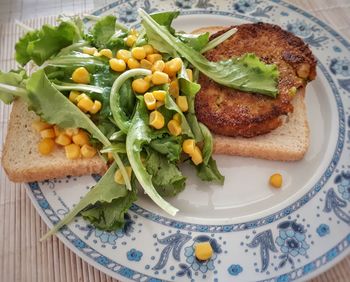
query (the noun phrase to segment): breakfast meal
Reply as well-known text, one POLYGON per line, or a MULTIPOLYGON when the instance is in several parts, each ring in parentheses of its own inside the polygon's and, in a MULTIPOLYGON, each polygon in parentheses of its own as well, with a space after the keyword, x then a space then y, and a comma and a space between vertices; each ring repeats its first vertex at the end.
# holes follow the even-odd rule
MULTIPOLYGON (((304 97, 307 82, 316 78, 316 61, 307 45, 299 38, 277 26, 265 23, 244 24, 238 26, 205 28, 190 34, 175 31, 170 25, 180 12, 166 12, 149 15, 140 8, 142 30, 129 29, 117 22, 115 17, 110 15, 96 20, 92 27, 86 28, 80 18, 62 18, 56 27, 45 25, 39 30, 29 31, 16 43, 16 61, 32 70, 28 73, 23 69, 6 73, 0 71, 0 99, 7 104, 13 104, 2 160, 2 164, 9 178, 17 182, 39 181, 71 175, 98 174, 103 175, 97 183, 46 236, 53 234, 79 214, 97 228, 109 231, 123 226, 125 213, 136 199, 139 186, 164 211, 174 216, 178 210, 167 202, 164 197, 174 196, 185 189, 186 178, 180 170, 182 162, 191 163, 201 181, 213 181, 223 185, 224 180, 212 155, 217 153, 285 161, 302 159, 308 147, 309 132, 304 97)), ((282 183, 281 176, 277 174, 270 177, 271 186, 280 187, 282 183)))

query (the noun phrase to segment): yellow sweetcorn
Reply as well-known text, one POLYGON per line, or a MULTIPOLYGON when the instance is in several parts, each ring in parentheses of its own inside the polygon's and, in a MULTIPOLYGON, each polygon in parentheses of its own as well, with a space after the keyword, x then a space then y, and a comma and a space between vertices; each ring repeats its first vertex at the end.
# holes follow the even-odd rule
POLYGON ((174 114, 172 119, 176 120, 177 121, 181 124, 182 119, 180 114, 179 113, 175 113, 177 114, 174 114))
POLYGON ((177 121, 172 119, 172 120, 169 121, 167 125, 169 131, 171 135, 176 136, 180 135, 182 131, 182 129, 180 123, 177 121))
POLYGON ((165 102, 163 101, 165 101, 166 91, 162 90, 156 90, 152 92, 153 95, 157 101, 165 102))
POLYGON ((127 36, 124 40, 126 44, 128 47, 132 47, 136 41, 137 40, 137 36, 131 34, 127 36))
POLYGON ((101 102, 97 100, 95 100, 93 105, 90 110, 91 115, 92 114, 96 114, 99 111, 101 110, 102 106, 101 102))
POLYGON ((198 146, 195 146, 194 152, 192 153, 191 158, 192 162, 196 165, 198 165, 203 162, 202 152, 201 151, 198 146))
POLYGON ((112 70, 118 72, 123 72, 126 68, 126 64, 124 60, 120 59, 113 58, 109 60, 109 64, 112 70))
POLYGON ((57 125, 54 125, 53 130, 54 128, 55 135, 56 137, 65 132, 64 130, 57 125))
POLYGON ((53 152, 55 146, 55 142, 50 138, 43 138, 38 144, 38 150, 40 154, 44 155, 48 155, 52 152, 53 152))
POLYGON ((172 80, 169 86, 169 91, 170 95, 171 95, 175 98, 177 98, 179 95, 179 84, 178 79, 174 79, 173 82, 172 80))
POLYGON ((154 63, 151 69, 152 71, 153 72, 158 71, 162 72, 164 70, 165 64, 163 60, 158 60, 155 62, 154 63))
POLYGON ((98 51, 97 50, 95 47, 85 47, 87 46, 83 47, 83 50, 82 50, 84 54, 92 55, 96 54, 94 53, 98 51))
POLYGON ((144 80, 150 83, 151 83, 152 79, 152 75, 148 75, 144 77, 144 80))
POLYGON ((275 188, 280 188, 282 186, 283 178, 282 180, 282 175, 280 173, 276 173, 272 175, 271 175, 269 179, 269 181, 270 185, 274 187, 275 188))
POLYGON ((130 35, 133 35, 137 37, 139 34, 137 30, 133 28, 131 28, 129 32, 130 35))
POLYGON ((138 60, 144 59, 146 57, 146 53, 143 47, 134 47, 133 49, 132 47, 131 53, 134 58, 138 60))
POLYGON ((95 156, 97 152, 95 148, 87 144, 84 144, 80 149, 80 151, 81 155, 85 158, 91 158, 95 156))
POLYGON ((87 112, 91 110, 94 104, 94 103, 90 98, 90 97, 86 96, 88 97, 82 97, 84 98, 80 99, 77 105, 82 111, 87 112))
POLYGON ((103 56, 104 56, 110 59, 113 57, 113 54, 111 50, 109 49, 103 49, 99 51, 100 55, 103 56))
POLYGON ((120 59, 125 61, 126 63, 131 57, 131 52, 129 50, 121 49, 122 50, 118 50, 116 55, 117 59, 120 59))
POLYGON ((78 134, 79 133, 79 129, 77 128, 66 128, 64 132, 66 132, 64 133, 71 137, 74 135, 78 134))
POLYGON ((88 84, 90 83, 90 75, 86 68, 82 67, 80 67, 75 70, 74 71, 72 75, 72 80, 77 83, 88 84))
POLYGON ((155 110, 156 111, 151 112, 149 119, 149 125, 157 129, 160 129, 164 127, 165 122, 164 117, 160 112, 155 110))
MULTIPOLYGON (((114 177, 114 181, 119 184, 124 185, 125 183, 124 179, 120 170, 119 168, 115 173, 114 177)), ((125 167, 129 180, 131 179, 132 171, 132 170, 131 166, 125 166, 125 167)))
POLYGON ((181 110, 183 112, 189 111, 188 110, 188 104, 187 97, 185 96, 178 96, 176 99, 176 103, 181 110))
POLYGON ((67 159, 71 159, 71 160, 80 158, 81 153, 80 152, 80 146, 76 144, 72 143, 72 144, 67 145, 63 148, 65 148, 65 154, 67 159))
POLYGON ((55 143, 59 145, 64 146, 71 144, 71 137, 64 133, 62 133, 58 135, 55 139, 55 143))
POLYGON ((140 62, 140 67, 145 69, 149 69, 149 71, 152 67, 152 63, 150 62, 146 59, 142 59, 140 62))
POLYGON ((150 87, 150 83, 143 79, 144 78, 139 78, 134 80, 133 79, 132 85, 132 89, 137 93, 142 94, 146 92, 150 87))
POLYGON ((166 72, 169 76, 173 76, 181 69, 182 65, 182 60, 179 58, 175 58, 167 62, 165 67, 164 72, 166 72))
POLYGON ((148 56, 146 57, 148 61, 149 61, 153 64, 157 61, 162 59, 162 56, 159 54, 148 54, 150 55, 146 55, 148 56))
POLYGON ((168 82, 169 78, 168 74, 164 73, 165 72, 155 71, 152 75, 152 83, 156 85, 159 85, 164 84, 168 82))
POLYGON ((186 72, 188 77, 190 81, 193 81, 193 73, 191 69, 186 69, 186 72))
POLYGON ((154 93, 148 92, 144 94, 144 101, 148 110, 154 110, 156 107, 156 100, 153 94, 154 93))
POLYGON ((146 44, 148 45, 144 45, 143 47, 146 53, 146 55, 150 55, 150 54, 154 53, 154 49, 152 45, 146 44))
POLYGON ((157 109, 161 107, 165 104, 163 101, 157 101, 156 103, 156 107, 157 109))
POLYGON ((39 120, 34 121, 32 124, 32 128, 38 132, 40 132, 45 129, 51 128, 52 126, 52 125, 43 121, 39 119, 39 120))
POLYGON ((80 131, 76 134, 72 136, 72 140, 74 144, 81 146, 84 145, 89 144, 89 138, 88 134, 84 131, 82 130, 78 130, 80 131))
POLYGON ((187 139, 183 142, 182 147, 183 151, 189 155, 193 155, 195 150, 196 144, 194 139, 187 139))
POLYGON ((210 242, 199 242, 194 245, 195 250, 195 255, 198 260, 203 261, 209 260, 212 256, 213 254, 213 250, 211 246, 210 242))
POLYGON ((127 64, 130 70, 131 69, 140 68, 140 64, 139 61, 134 58, 130 58, 129 60, 128 58, 127 64))
POLYGON ((70 90, 69 99, 70 101, 74 103, 78 102, 76 100, 76 99, 81 93, 77 91, 72 90, 71 92, 70 90))
POLYGON ((40 130, 40 134, 41 138, 54 138, 55 136, 55 132, 53 128, 49 128, 45 129, 41 131, 40 130))
POLYGON ((76 102, 78 102, 82 99, 85 98, 89 98, 89 96, 88 96, 84 93, 81 94, 76 97, 76 102))

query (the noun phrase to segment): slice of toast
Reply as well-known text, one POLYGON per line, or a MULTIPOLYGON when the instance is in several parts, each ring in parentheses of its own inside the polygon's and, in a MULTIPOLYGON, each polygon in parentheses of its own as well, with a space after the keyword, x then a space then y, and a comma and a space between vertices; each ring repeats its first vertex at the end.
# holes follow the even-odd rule
POLYGON ((10 180, 16 182, 25 182, 45 180, 45 179, 60 178, 70 175, 79 176, 94 173, 104 173, 107 168, 106 164, 102 158, 97 155, 90 159, 86 159, 70 160, 65 157, 64 147, 56 147, 53 153, 48 156, 41 155, 38 151, 38 143, 40 140, 40 136, 32 127, 32 122, 39 118, 34 112, 28 111, 27 106, 22 100, 16 100, 13 105, 3 152, 2 160, 2 164, 10 180))

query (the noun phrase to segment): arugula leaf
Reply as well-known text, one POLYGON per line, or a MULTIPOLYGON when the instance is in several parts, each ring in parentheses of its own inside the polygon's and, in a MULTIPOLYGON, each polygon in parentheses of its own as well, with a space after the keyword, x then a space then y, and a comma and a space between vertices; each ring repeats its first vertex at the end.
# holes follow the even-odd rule
POLYGON ((129 193, 133 194, 134 192, 126 190, 124 185, 117 184, 114 180, 114 175, 117 168, 116 163, 113 163, 106 173, 99 181, 80 201, 75 207, 71 209, 69 213, 60 221, 47 233, 41 238, 41 241, 46 239, 50 236, 54 234, 61 228, 69 223, 83 210, 91 205, 94 205, 98 203, 110 203, 114 200, 123 198, 128 196, 129 193))
POLYGON ((161 26, 155 21, 143 10, 139 8, 139 13, 142 19, 142 24, 147 34, 150 44, 161 51, 171 54, 177 52, 183 57, 187 59, 191 64, 205 75, 220 84, 240 90, 245 91, 264 94, 275 98, 278 92, 277 86, 278 70, 276 65, 269 65, 264 63, 254 54, 246 54, 238 58, 232 58, 226 61, 210 62, 200 53, 185 44, 171 34, 165 27, 161 26))
POLYGON ((39 32, 40 31, 37 30, 28 32, 22 37, 21 37, 15 46, 16 53, 15 56, 16 60, 19 64, 24 65, 28 63, 31 59, 31 57, 27 50, 29 43, 38 39, 39 37, 39 32))
POLYGON ((152 182, 152 176, 148 173, 143 164, 141 160, 141 152, 144 144, 148 144, 152 139, 152 131, 148 124, 148 111, 146 107, 144 102, 143 97, 138 97, 139 100, 137 106, 136 111, 131 123, 126 140, 126 144, 127 154, 130 164, 137 179, 143 188, 146 194, 161 208, 168 213, 173 216, 177 213, 178 209, 177 209, 164 200, 158 193, 155 188, 152 182))
POLYGON ((120 90, 123 84, 130 78, 135 76, 148 75, 152 73, 150 70, 142 69, 133 69, 124 72, 117 78, 113 84, 111 91, 110 98, 110 104, 111 110, 114 120, 117 125, 124 133, 128 133, 129 128, 131 123, 131 121, 129 117, 122 107, 122 103, 121 99, 120 90))
POLYGON ((222 185, 224 182, 225 178, 219 171, 217 167, 216 162, 212 157, 210 157, 207 164, 204 163, 204 162, 196 166, 197 174, 197 175, 201 180, 206 181, 216 181, 222 185))
MULTIPOLYGON (((30 101, 30 107, 40 116, 46 121, 52 124, 56 124, 63 128, 82 128, 88 131, 93 137, 97 139, 105 146, 110 146, 111 144, 109 140, 89 118, 78 108, 72 103, 50 83, 45 74, 44 70, 38 70, 37 72, 33 73, 27 83, 27 89, 29 92, 28 97, 30 101)), ((128 190, 131 190, 131 185, 125 168, 120 158, 117 153, 112 153, 117 164, 120 169, 126 184, 128 190)))
POLYGON ((99 48, 105 48, 107 47, 107 43, 111 37, 115 34, 116 30, 116 17, 112 15, 108 15, 108 16, 103 17, 96 22, 91 31, 92 36, 94 45, 99 48))
POLYGON ((156 139, 153 139, 150 143, 150 147, 154 150, 166 156, 169 161, 176 161, 180 159, 180 157, 182 150, 181 142, 182 138, 180 137, 171 136, 167 136, 165 137, 160 138, 156 139))
POLYGON ((201 52, 202 53, 203 53, 215 48, 217 46, 223 42, 237 32, 237 30, 236 28, 232 28, 230 29, 224 33, 210 41, 204 48, 200 50, 201 52))
POLYGON ((171 26, 171 25, 174 19, 178 17, 180 13, 179 11, 174 11, 172 12, 166 12, 154 13, 150 15, 153 19, 155 21, 160 25, 165 26, 173 35, 175 31, 171 26))
POLYGON ((208 43, 209 39, 209 32, 205 32, 207 33, 195 34, 177 33, 174 35, 178 38, 184 43, 192 48, 197 51, 201 51, 208 43))
POLYGON ((23 84, 23 80, 26 78, 26 74, 24 70, 20 70, 19 72, 11 71, 7 73, 1 72, 0 70, 0 100, 1 100, 6 104, 11 104, 15 98, 16 97, 21 97, 25 99, 27 99, 27 94, 28 94, 23 84))
POLYGON ((167 157, 156 152, 151 150, 149 155, 146 161, 146 167, 147 171, 152 177, 152 181, 156 189, 161 196, 165 197, 170 196, 174 196, 184 190, 186 178, 182 174, 174 163, 168 161, 167 157))
POLYGON ((203 139, 203 146, 202 150, 203 160, 204 164, 207 165, 212 155, 213 151, 213 139, 211 133, 207 127, 202 123, 199 123, 199 126, 201 130, 204 141, 203 139))
POLYGON ((90 67, 92 68, 88 70, 95 70, 96 67, 106 68, 108 65, 104 60, 98 57, 93 56, 85 54, 78 52, 73 52, 73 53, 66 55, 58 56, 46 61, 44 65, 41 67, 51 66, 63 68, 70 68, 83 66, 86 67, 90 67))

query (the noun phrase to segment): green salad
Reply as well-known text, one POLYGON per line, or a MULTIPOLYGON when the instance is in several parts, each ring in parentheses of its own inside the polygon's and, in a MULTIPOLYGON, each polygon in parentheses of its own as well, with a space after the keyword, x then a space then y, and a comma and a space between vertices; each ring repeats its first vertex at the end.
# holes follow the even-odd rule
POLYGON ((166 197, 173 197, 185 189, 186 179, 180 169, 182 163, 188 162, 192 164, 199 178, 204 181, 214 181, 222 185, 224 180, 213 158, 213 140, 209 129, 197 120, 194 107, 194 99, 201 86, 196 82, 200 72, 220 84, 244 91, 250 91, 276 97, 278 72, 276 66, 263 63, 253 54, 246 54, 241 57, 217 62, 210 62, 202 54, 218 45, 236 32, 234 28, 210 41, 208 32, 196 35, 175 31, 171 24, 180 12, 166 12, 149 15, 140 8, 141 26, 139 30, 129 29, 117 22, 116 17, 111 15, 99 18, 93 17, 94 24, 88 29, 81 18, 61 18, 57 26, 44 25, 41 29, 27 32, 16 44, 16 60, 22 66, 34 64, 33 73, 27 74, 22 67, 15 71, 0 72, 0 99, 7 105, 20 98, 45 122, 63 129, 80 129, 88 134, 90 144, 110 166, 98 182, 81 200, 44 238, 52 235, 78 215, 82 216, 97 228, 109 231, 123 227, 125 214, 137 197, 137 192, 141 189, 163 210, 173 216, 177 213, 178 209, 167 202, 166 197))

